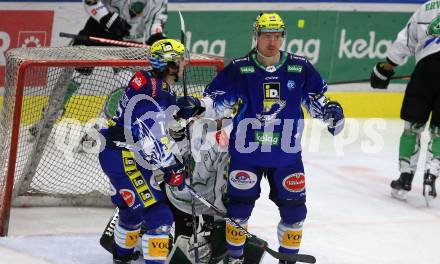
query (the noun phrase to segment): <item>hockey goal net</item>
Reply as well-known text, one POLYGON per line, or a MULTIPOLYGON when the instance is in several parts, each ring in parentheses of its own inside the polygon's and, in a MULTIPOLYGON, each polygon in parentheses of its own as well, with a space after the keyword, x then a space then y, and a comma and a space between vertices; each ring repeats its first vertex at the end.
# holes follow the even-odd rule
MULTIPOLYGON (((108 180, 99 166, 96 143, 87 136, 86 130, 99 125, 100 120, 111 117, 116 111, 117 105, 122 92, 135 71, 149 67, 146 50, 141 48, 93 47, 62 47, 60 48, 41 48, 13 49, 8 52, 2 101, 0 120, 0 235, 6 235, 9 213, 11 204, 18 206, 45 206, 68 205, 101 206, 110 205, 108 180)), ((193 54, 186 71, 188 94, 200 96, 204 88, 223 67, 222 59, 193 54)), ((183 85, 179 82, 173 87, 179 97, 183 95, 183 85)))

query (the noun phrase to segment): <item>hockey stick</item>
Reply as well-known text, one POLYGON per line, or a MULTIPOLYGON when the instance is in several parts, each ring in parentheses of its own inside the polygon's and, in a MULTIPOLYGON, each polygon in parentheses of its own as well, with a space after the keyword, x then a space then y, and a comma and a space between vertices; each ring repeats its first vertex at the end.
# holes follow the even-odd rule
POLYGON ((151 46, 132 42, 114 40, 110 39, 91 36, 82 35, 78 35, 62 32, 60 32, 59 36, 62 37, 81 40, 86 41, 92 41, 105 44, 112 44, 116 46, 133 47, 141 48, 145 48, 149 49, 150 47, 151 46))
MULTIPOLYGON (((329 85, 349 84, 354 83, 359 83, 370 82, 370 79, 358 79, 360 80, 355 80, 341 81, 326 83, 329 85)), ((404 75, 400 76, 394 76, 389 79, 391 80, 410 80, 411 75, 404 75)))
POLYGON ((108 251, 108 252, 113 253, 114 247, 114 232, 117 221, 119 217, 119 209, 117 206, 114 211, 101 236, 100 241, 99 241, 101 246, 108 251))
MULTIPOLYGON (((197 223, 194 198, 192 198, 191 203, 192 216, 193 226, 193 232, 194 238, 193 242, 194 250, 194 256, 195 264, 199 264, 199 257, 197 233, 197 223)), ((182 15, 179 10, 180 23, 181 27, 181 42, 184 46, 185 44, 186 35, 185 30, 185 23, 182 15)), ((189 157, 192 157, 191 146, 191 138, 189 126, 189 122, 188 122, 185 129, 188 147, 189 157)), ((186 71, 187 70, 183 69, 182 81, 184 96, 186 100, 188 96, 187 86, 186 71)), ((191 171, 191 164, 190 159, 187 159, 185 163, 186 168, 188 173, 189 173, 190 185, 193 186, 193 179, 191 171)), ((185 48, 185 52, 187 52, 186 50, 185 48)), ((189 51, 188 53, 189 57, 189 51)))
MULTIPOLYGON (((202 203, 214 211, 228 222, 235 226, 247 235, 248 238, 254 240, 257 245, 259 242, 256 237, 256 236, 252 234, 243 227, 233 219, 229 218, 226 213, 221 210, 202 196, 195 191, 192 187, 186 184, 185 186, 187 187, 191 195, 196 198, 202 203)), ((263 239, 264 243, 260 245, 261 249, 267 252, 275 258, 282 261, 300 262, 307 263, 316 263, 316 259, 314 256, 305 254, 297 254, 281 253, 274 250, 268 247, 268 243, 263 239)))

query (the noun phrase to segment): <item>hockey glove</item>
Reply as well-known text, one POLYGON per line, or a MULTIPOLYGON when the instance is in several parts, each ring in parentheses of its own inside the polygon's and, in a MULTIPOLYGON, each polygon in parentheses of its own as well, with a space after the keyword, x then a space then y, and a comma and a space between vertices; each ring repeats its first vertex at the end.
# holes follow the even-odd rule
POLYGON ((110 39, 120 40, 124 37, 129 35, 130 33, 131 25, 129 24, 122 18, 116 13, 111 13, 110 11, 110 13, 101 18, 100 23, 110 35, 110 39))
POLYGON ((185 137, 186 135, 186 131, 185 127, 181 127, 179 128, 169 128, 168 131, 169 135, 177 142, 178 142, 182 141, 185 137))
POLYGON ((186 96, 188 97, 182 97, 178 98, 176 104, 179 108, 179 110, 176 115, 179 118, 188 119, 191 117, 202 114, 205 110, 205 108, 201 106, 201 102, 197 98, 190 96, 186 96))
POLYGON ((374 67, 370 77, 370 83, 372 88, 385 89, 389 86, 390 78, 396 73, 392 70, 388 70, 384 68, 384 66, 386 62, 378 62, 374 67))
POLYGON ((145 44, 150 46, 155 42, 159 40, 164 39, 166 38, 164 34, 165 33, 160 32, 158 33, 156 33, 150 36, 147 40, 145 44))
POLYGON ((329 101, 324 107, 323 114, 323 118, 324 122, 328 124, 328 130, 332 135, 336 135, 340 133, 342 130, 344 126, 345 121, 344 118, 343 110, 341 106, 338 102, 334 101, 329 101))
POLYGON ((176 158, 175 159, 176 163, 175 164, 168 167, 162 168, 162 170, 164 173, 164 180, 168 185, 173 186, 178 188, 178 190, 183 190, 185 186, 185 183, 186 173, 184 165, 176 158))

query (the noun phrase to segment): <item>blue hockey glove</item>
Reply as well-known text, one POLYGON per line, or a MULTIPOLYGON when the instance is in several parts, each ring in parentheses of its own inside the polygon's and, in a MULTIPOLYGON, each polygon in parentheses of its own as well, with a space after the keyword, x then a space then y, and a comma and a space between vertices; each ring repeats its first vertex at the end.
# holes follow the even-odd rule
POLYGON ((164 180, 168 185, 173 186, 178 188, 178 190, 183 190, 185 186, 186 171, 184 165, 179 161, 175 158, 176 162, 177 163, 168 167, 162 168, 162 170, 164 173, 164 180))
POLYGON ((323 113, 323 118, 324 122, 328 124, 328 130, 332 135, 336 135, 340 133, 344 127, 344 123, 345 123, 343 110, 341 106, 338 102, 334 101, 330 101, 324 106, 323 113))
POLYGON ((374 67, 370 77, 370 84, 372 88, 383 89, 387 89, 388 85, 389 85, 390 79, 394 74, 395 72, 392 70, 387 70, 383 67, 386 62, 378 62, 374 67))
POLYGON ((197 98, 190 96, 186 96, 188 97, 182 97, 178 98, 176 104, 179 108, 179 110, 176 115, 179 118, 187 119, 194 116, 202 114, 205 110, 205 108, 201 106, 201 102, 197 98))

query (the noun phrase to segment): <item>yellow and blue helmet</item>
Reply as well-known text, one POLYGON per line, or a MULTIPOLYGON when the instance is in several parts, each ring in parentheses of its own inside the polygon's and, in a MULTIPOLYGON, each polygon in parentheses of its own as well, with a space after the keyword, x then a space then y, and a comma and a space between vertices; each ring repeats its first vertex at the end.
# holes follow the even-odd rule
POLYGON ((177 40, 171 39, 163 39, 155 42, 151 45, 150 50, 150 54, 149 58, 153 69, 157 70, 160 72, 164 71, 167 66, 178 66, 184 57, 185 52, 185 48, 183 44, 177 40))
POLYGON ((257 36, 262 32, 281 32, 284 37, 286 31, 286 27, 284 22, 279 14, 272 12, 274 13, 260 13, 255 20, 254 24, 253 25, 253 31, 256 36, 257 36))

